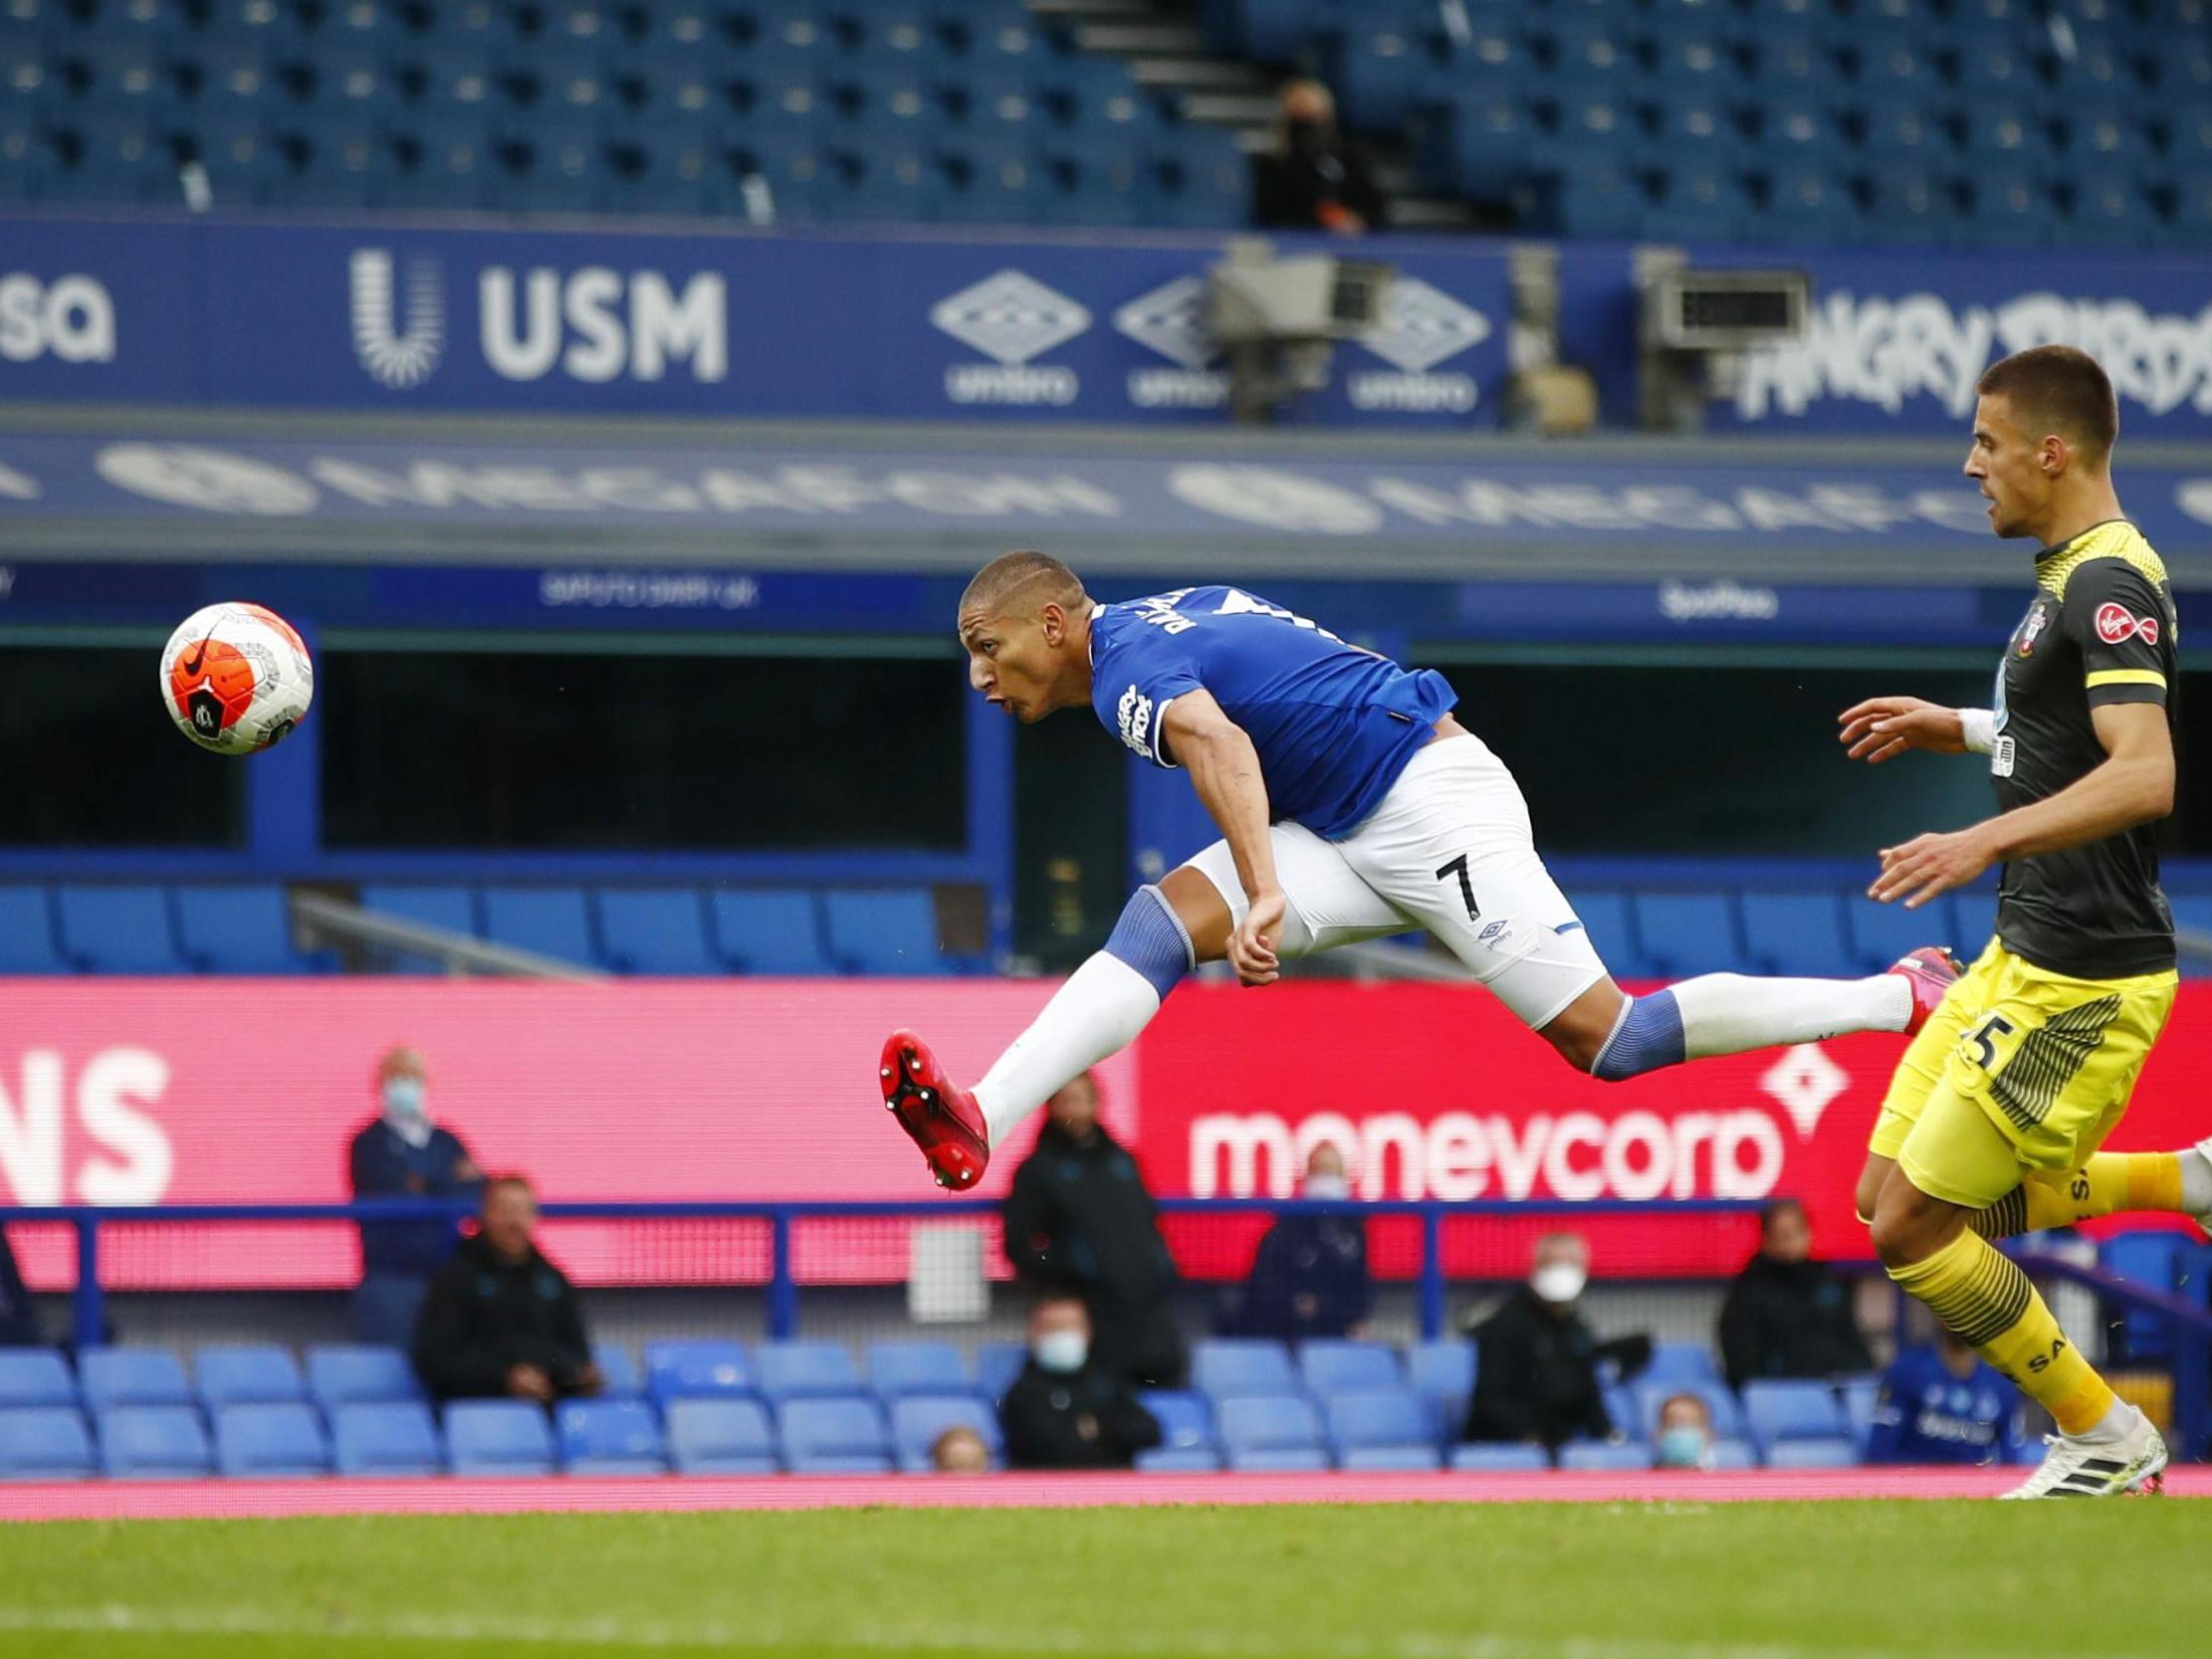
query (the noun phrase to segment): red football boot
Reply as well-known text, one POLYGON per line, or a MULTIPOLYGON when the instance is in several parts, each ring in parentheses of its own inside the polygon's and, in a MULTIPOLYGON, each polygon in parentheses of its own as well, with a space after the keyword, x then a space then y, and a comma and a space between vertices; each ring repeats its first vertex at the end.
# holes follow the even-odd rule
POLYGON ((940 1185, 955 1190, 969 1189, 981 1179, 989 1163, 990 1151, 984 1115, 970 1092, 952 1084, 928 1046, 912 1031, 901 1029, 891 1034, 881 1055, 880 1084, 886 1106, 922 1150, 940 1185))
POLYGON ((1964 971, 1963 966, 1951 952, 1941 946, 1928 946, 1910 951, 1885 971, 1904 979, 1911 989, 1912 1007, 1903 1034, 1916 1035, 1942 1001, 1949 988, 1964 971))

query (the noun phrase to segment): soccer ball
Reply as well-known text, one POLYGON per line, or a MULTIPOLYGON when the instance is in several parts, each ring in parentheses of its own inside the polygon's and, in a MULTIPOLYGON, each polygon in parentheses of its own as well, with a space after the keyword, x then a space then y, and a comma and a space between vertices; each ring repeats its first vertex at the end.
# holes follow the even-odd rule
POLYGON ((162 652, 159 672, 163 703, 180 731, 201 747, 223 754, 247 754, 270 746, 292 731, 308 712, 314 689, 313 664, 300 634, 270 609, 247 602, 224 602, 197 611, 176 629, 162 652))

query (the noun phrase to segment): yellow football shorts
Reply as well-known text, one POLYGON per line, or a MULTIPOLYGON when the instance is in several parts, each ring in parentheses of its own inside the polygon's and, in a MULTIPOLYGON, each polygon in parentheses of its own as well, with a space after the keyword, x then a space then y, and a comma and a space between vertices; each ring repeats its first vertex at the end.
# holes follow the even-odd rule
POLYGON ((2170 1014, 2179 981, 2175 971, 2109 980, 2082 980, 2039 968, 1993 941, 1956 983, 1901 1058, 1870 1141, 1870 1152, 1895 1160, 1915 1187, 1933 1197, 1977 1210, 2002 1198, 2032 1171, 2079 1168, 2101 1145, 2121 1118, 2144 1062, 2170 1014))

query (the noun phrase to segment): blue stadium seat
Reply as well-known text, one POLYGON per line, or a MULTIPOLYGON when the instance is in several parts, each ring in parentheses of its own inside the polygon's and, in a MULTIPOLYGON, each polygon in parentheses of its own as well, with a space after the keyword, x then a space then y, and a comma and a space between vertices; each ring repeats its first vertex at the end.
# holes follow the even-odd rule
POLYGON ((435 1423, 427 1407, 417 1402, 383 1402, 343 1404, 330 1414, 333 1467, 339 1476, 422 1477, 443 1473, 445 1465, 435 1423))
POLYGON ((1424 153, 1425 171, 1440 185, 1476 201, 1502 201, 1509 197, 1531 160, 1539 138, 1523 97, 1513 88, 1490 87, 1460 90, 1449 101, 1437 127, 1438 135, 1424 153))
POLYGON ((838 1397, 808 1397, 788 1400, 778 1411, 780 1441, 785 1465, 794 1473, 849 1474, 876 1474, 892 1472, 891 1446, 878 1407, 872 1399, 857 1394, 838 1397))
POLYGON ((2046 146, 2038 129, 2009 104, 2000 103, 1966 109, 1959 115, 1957 125, 1964 155, 1978 162, 2001 161, 2028 168, 2042 160, 2046 146))
POLYGON ((715 943, 726 961, 745 973, 828 973, 832 970, 820 939, 820 922, 814 911, 814 895, 794 887, 718 887, 707 900, 715 922, 715 943))
POLYGON ((1630 895, 1619 890, 1578 888, 1568 895, 1578 919, 1582 922, 1598 954, 1616 978, 1635 979, 1659 976, 1645 959, 1634 933, 1630 895))
POLYGON ((794 1341, 763 1344, 757 1354, 758 1391, 780 1408, 784 1401, 795 1398, 845 1395, 862 1391, 866 1386, 848 1348, 841 1343, 817 1341, 794 1341))
POLYGON ((1536 1446, 1518 1443, 1470 1443, 1454 1446, 1449 1453, 1448 1467, 1456 1472, 1487 1473, 1536 1473, 1548 1471, 1551 1465, 1543 1450, 1536 1446))
POLYGON ((607 962, 620 973, 704 976, 723 971, 708 943, 705 916, 698 890, 690 888, 663 889, 601 889, 596 894, 599 933, 607 962))
POLYGON ((1601 1396, 1608 1420, 1616 1429, 1633 1437, 1638 1431, 1640 1416, 1634 1391, 1629 1385, 1620 1383, 1601 1384, 1601 1396))
POLYGON ((1174 1448, 1158 1447, 1139 1451, 1134 1458, 1134 1468, 1140 1473, 1167 1474, 1218 1473, 1223 1466, 1219 1452, 1210 1445, 1174 1448))
POLYGON ((1227 130, 1187 126, 1156 142, 1153 154, 1152 183, 1147 213, 1152 222, 1175 227, 1198 228, 1243 227, 1248 222, 1251 184, 1249 163, 1227 130))
POLYGON ((1582 1439, 1567 1442, 1559 1449, 1558 1468, 1572 1471, 1632 1472, 1650 1469, 1653 1465, 1653 1451, 1649 1445, 1636 1441, 1616 1442, 1582 1439))
POLYGON ((1868 1444, 1881 1388, 1880 1377, 1854 1377, 1839 1386, 1839 1400, 1856 1445, 1864 1452, 1868 1444))
POLYGON ((1338 1465, 1346 1469, 1391 1470, 1435 1469, 1440 1460, 1431 1412, 1422 1398, 1403 1386, 1328 1393, 1322 1399, 1328 1436, 1338 1465))
POLYGON ((1769 1469, 1830 1469, 1856 1467, 1862 1460, 1859 1448, 1848 1436, 1834 1435, 1826 1437, 1811 1437, 1782 1441, 1767 1447, 1765 1462, 1769 1469))
MULTIPOLYGON (((358 891, 361 907, 382 916, 473 937, 481 935, 477 897, 468 887, 439 885, 389 885, 367 884, 358 891)), ((379 957, 396 970, 406 972, 439 970, 437 959, 403 952, 379 952, 379 957)))
POLYGON ((229 1406, 213 1414, 217 1471, 231 1478, 294 1479, 327 1475, 332 1469, 330 1450, 319 1413, 305 1402, 275 1404, 248 1404, 229 1406))
POLYGON ((288 907, 283 890, 273 885, 244 887, 179 887, 172 894, 183 956, 196 971, 263 974, 294 974, 322 964, 294 948, 288 907))
POLYGON ((668 1467, 659 1416, 651 1405, 641 1400, 585 1399, 560 1402, 555 1413, 560 1462, 566 1473, 589 1476, 666 1474, 668 1467))
POLYGON ((1987 248, 2039 248, 2050 245, 2061 222, 2048 193, 2029 164, 2007 167, 1988 161, 1968 179, 1968 222, 1977 241, 1987 248))
POLYGON ((647 1343, 644 1352, 647 1396, 666 1413, 676 1400, 688 1398, 750 1396, 755 1390, 753 1365, 745 1349, 735 1341, 700 1339, 647 1343))
POLYGON ((52 1406, 77 1406, 79 1397, 75 1382, 61 1355, 52 1349, 38 1348, 0 1348, 0 1409, 52 1406))
POLYGON ((163 63, 164 55, 155 40, 130 32, 98 31, 71 43, 70 50, 85 81, 81 96, 104 111, 133 107, 148 108, 174 102, 178 88, 163 63))
POLYGON ((1814 1380, 1752 1380, 1745 1385, 1741 1398, 1752 1439, 1771 1460, 1775 1443, 1788 1440, 1831 1437, 1848 1433, 1849 1425, 1829 1384, 1814 1380))
POLYGON ((1885 245, 1930 248, 1948 244, 1957 230, 1956 211, 1945 186, 1930 172, 1915 164, 1901 163, 1873 170, 1869 179, 1868 219, 1885 245))
POLYGON ((1020 1343, 984 1343, 976 1348, 977 1389, 980 1394, 995 1401, 1000 1398, 1022 1370, 1027 1360, 1027 1348, 1020 1343))
POLYGON ((199 1411, 183 1406, 118 1407, 100 1416, 97 1437, 102 1471, 113 1479, 199 1479, 215 1473, 214 1454, 199 1411))
POLYGON ((287 1348, 266 1345, 203 1347, 195 1353, 194 1370, 200 1399, 210 1413, 235 1404, 303 1402, 308 1397, 298 1365, 287 1348))
POLYGON ((950 1342, 895 1341, 870 1343, 867 1351, 867 1384, 887 1400, 903 1394, 941 1395, 974 1393, 960 1350, 950 1342))
POLYGON ((1664 1382, 1717 1383, 1721 1380, 1710 1348, 1702 1342, 1665 1341, 1655 1344, 1650 1363, 1636 1377, 1639 1382, 1664 1382))
POLYGON ((592 945, 585 896, 579 888, 488 888, 483 895, 486 938, 573 963, 592 965, 598 960, 592 945))
POLYGON ((1960 941, 1957 950, 1962 959, 1971 965, 1994 936, 1997 902, 1994 888, 1982 887, 1955 891, 1949 895, 1955 920, 1955 929, 1960 941))
POLYGON ((1396 1350, 1387 1345, 1368 1341, 1316 1339, 1300 1345, 1297 1363, 1304 1389, 1316 1396, 1370 1390, 1404 1388, 1408 1382, 1396 1350))
POLYGON ((1215 1450, 1213 1414, 1204 1396, 1192 1390, 1147 1389, 1138 1391, 1140 1401, 1161 1427, 1163 1450, 1215 1450))
POLYGON ((50 896, 42 886, 14 885, 0 887, 0 974, 62 974, 72 971, 72 965, 57 948, 50 896))
POLYGON ((891 1437, 898 1466, 905 1473, 933 1473, 932 1448, 940 1435, 954 1427, 969 1427, 981 1437, 995 1464, 1002 1460, 1003 1444, 995 1412, 968 1391, 958 1393, 909 1395, 892 1400, 889 1405, 891 1437))
POLYGON ((1407 1351, 1410 1385, 1431 1403, 1439 1420, 1455 1436, 1464 1420, 1477 1373, 1477 1349, 1471 1342, 1447 1339, 1417 1342, 1407 1351))
POLYGON ((405 1353, 398 1348, 378 1346, 322 1346, 307 1349, 306 1377, 309 1396, 329 1415, 345 1405, 372 1403, 421 1403, 424 1394, 405 1353))
POLYGON ((1965 940, 1948 895, 1939 895, 1916 910, 1906 910, 1901 903, 1880 904, 1857 892, 1845 897, 1844 906, 1849 948, 1860 972, 1881 972, 1912 949, 1933 944, 1944 945, 1968 960, 1982 941, 1965 940))
POLYGON ((828 955, 846 971, 879 974, 921 974, 943 972, 952 964, 940 952, 934 902, 926 888, 889 890, 832 890, 823 896, 828 955))
POLYGON ((1938 168, 1950 157, 1950 139, 1923 102, 1915 97, 1883 97, 1865 100, 1860 112, 1861 152, 1871 167, 1877 170, 1899 162, 1921 168, 1938 168))
POLYGON ((0 1480, 33 1481, 79 1480, 95 1473, 94 1449, 83 1416, 73 1407, 48 1406, 0 1410, 0 1480))
POLYGON ((688 1475, 766 1475, 779 1472, 774 1426, 766 1405, 752 1397, 678 1399, 667 1408, 666 1419, 668 1449, 675 1472, 688 1475))
POLYGON ((592 1344, 592 1357, 604 1380, 599 1397, 607 1399, 631 1399, 643 1397, 645 1393, 644 1380, 636 1361, 627 1346, 618 1343, 603 1342, 592 1344))
POLYGON ((1193 1351, 1192 1384, 1216 1403, 1240 1395, 1296 1395, 1301 1388, 1286 1348, 1278 1342, 1261 1339, 1215 1338, 1200 1341, 1193 1351))
POLYGON ((120 1405, 190 1405, 195 1403, 182 1366, 169 1350, 145 1348, 102 1348, 83 1350, 78 1356, 79 1387, 88 1409, 96 1415, 120 1405))
MULTIPOLYGON (((2180 1233, 2161 1230, 2140 1230, 2117 1233, 2100 1242, 2099 1265, 2106 1272, 2138 1283, 2152 1290, 2169 1293, 2175 1291, 2186 1242, 2180 1233)), ((2166 1320, 2146 1310, 2127 1309, 2114 1333, 2130 1363, 2163 1359, 2171 1353, 2171 1340, 2166 1320)))
POLYGON ((1238 1471, 1325 1471, 1331 1465, 1313 1403, 1300 1396, 1286 1395, 1242 1395, 1218 1399, 1217 1416, 1220 1439, 1228 1468, 1238 1471))
POLYGON ((1723 1384, 1678 1378, 1655 1381, 1641 1379, 1632 1386, 1638 1411, 1634 1423, 1618 1425, 1648 1442, 1656 1442, 1658 1418, 1664 1401, 1675 1394, 1694 1393, 1706 1403, 1715 1436, 1731 1438, 1749 1437, 1742 1409, 1734 1394, 1723 1384))
POLYGON ((448 1463, 455 1476, 499 1477, 552 1475, 554 1469, 554 1444, 545 1411, 536 1405, 516 1400, 461 1400, 446 1407, 444 1424, 448 1463))
POLYGON ((1653 238, 1714 241, 1741 241, 1755 231, 1759 213, 1735 170, 1692 161, 1668 171, 1659 201, 1647 219, 1646 234, 1653 238))
POLYGON ((1826 890, 1808 893, 1745 891, 1739 895, 1746 947, 1757 972, 1834 977, 1857 977, 1862 971, 1856 955, 1845 943, 1842 908, 1837 894, 1826 890))
POLYGON ((2071 180, 2072 208, 2067 220, 2070 243, 2102 248, 2135 248, 2147 245, 2157 226, 2154 210, 2128 169, 2104 162, 2075 169, 2071 180))
POLYGON ((1746 1439, 1730 1437, 1721 1437, 1713 1440, 1708 1447, 1707 1458, 1709 1468, 1714 1471, 1737 1471, 1753 1469, 1760 1466, 1756 1448, 1746 1439))
POLYGON ((1325 66, 1326 77, 1338 99, 1340 119, 1346 126, 1361 129, 1393 129, 1404 124, 1427 75, 1421 37, 1392 20, 1380 18, 1376 23, 1336 37, 1325 66))
POLYGON ((174 947, 167 904, 162 889, 152 887, 62 887, 56 893, 63 952, 86 972, 171 974, 185 972, 185 964, 174 947))
POLYGON ((1709 971, 1738 971, 1744 967, 1745 956, 1739 943, 1732 897, 1719 893, 1688 893, 1639 892, 1633 901, 1638 933, 1645 957, 1661 977, 1672 979, 1709 971))

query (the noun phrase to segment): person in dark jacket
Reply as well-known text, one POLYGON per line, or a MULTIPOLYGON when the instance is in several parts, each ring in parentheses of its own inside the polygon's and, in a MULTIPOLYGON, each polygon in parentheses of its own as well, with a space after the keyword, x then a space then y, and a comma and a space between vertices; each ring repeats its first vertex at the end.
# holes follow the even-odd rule
POLYGON ((1872 1369, 1873 1357, 1855 1320, 1851 1285, 1826 1265, 1811 1258, 1812 1237, 1804 1209, 1797 1200, 1784 1198, 1770 1202, 1762 1213, 1761 1246, 1730 1287, 1720 1315, 1718 1335, 1726 1377, 1731 1387, 1740 1389, 1747 1381, 1770 1378, 1820 1378, 1872 1369))
POLYGON ((1327 87, 1313 80, 1287 83, 1279 95, 1280 113, 1273 148, 1253 157, 1254 221, 1261 228, 1318 229, 1353 236, 1385 226, 1388 203, 1358 152, 1345 141, 1337 125, 1334 101, 1327 87))
POLYGON ((0 1230, 0 1347, 29 1347, 46 1346, 46 1340, 28 1289, 4 1228, 0 1230))
POLYGON ((1535 1442, 1552 1452, 1569 1439, 1607 1439, 1616 1431, 1605 1406, 1598 1364, 1610 1357, 1632 1372, 1650 1361, 1650 1339, 1638 1336, 1601 1344, 1580 1314, 1578 1304, 1588 1276, 1588 1246, 1579 1235, 1556 1232, 1537 1241, 1530 1278, 1472 1332, 1478 1348, 1477 1373, 1464 1436, 1469 1441, 1535 1442))
MULTIPOLYGON (((1367 1258, 1365 1225, 1357 1215, 1285 1215, 1276 1220, 1258 1245, 1236 1328, 1239 1334, 1289 1341, 1354 1336, 1370 1315, 1373 1294, 1367 1258)), ((1310 1152, 1300 1195, 1306 1199, 1343 1200, 1351 1196, 1343 1152, 1333 1142, 1321 1141, 1310 1152)))
POLYGON ((605 1382, 592 1358, 577 1294, 565 1275, 540 1252, 532 1238, 539 1214, 534 1189, 522 1176, 504 1176, 486 1184, 479 1231, 465 1239, 433 1277, 422 1308, 413 1346, 414 1366, 426 1389, 439 1399, 506 1396, 549 1403, 557 1398, 597 1393, 605 1382))
POLYGON ((1092 1362, 1090 1321, 1080 1298, 1049 1294, 1031 1311, 1029 1359, 998 1405, 1009 1467, 1024 1469, 1106 1469, 1130 1467, 1137 1452, 1161 1444, 1160 1426, 1121 1378, 1092 1362))
POLYGON ((1017 1170, 1003 1210, 1003 1249, 1017 1276, 1035 1290, 1080 1296, 1091 1318, 1093 1361, 1101 1370, 1132 1383, 1180 1387, 1188 1368, 1188 1353, 1170 1304, 1178 1276, 1157 1220, 1157 1210, 1134 1159, 1098 1123, 1096 1081, 1086 1072, 1051 1098, 1034 1149, 1017 1170))
MULTIPOLYGON (((433 1122, 428 1113, 425 1064, 412 1048, 396 1047, 384 1055, 376 1071, 380 1114, 352 1137, 348 1158, 349 1184, 355 1201, 385 1198, 438 1198, 475 1201, 483 1191, 483 1176, 469 1149, 455 1134, 433 1122)), ((358 1342, 405 1347, 412 1332, 431 1277, 452 1252, 459 1235, 457 1222, 429 1219, 364 1223, 359 1228, 363 1275, 353 1299, 353 1331, 358 1342)))

